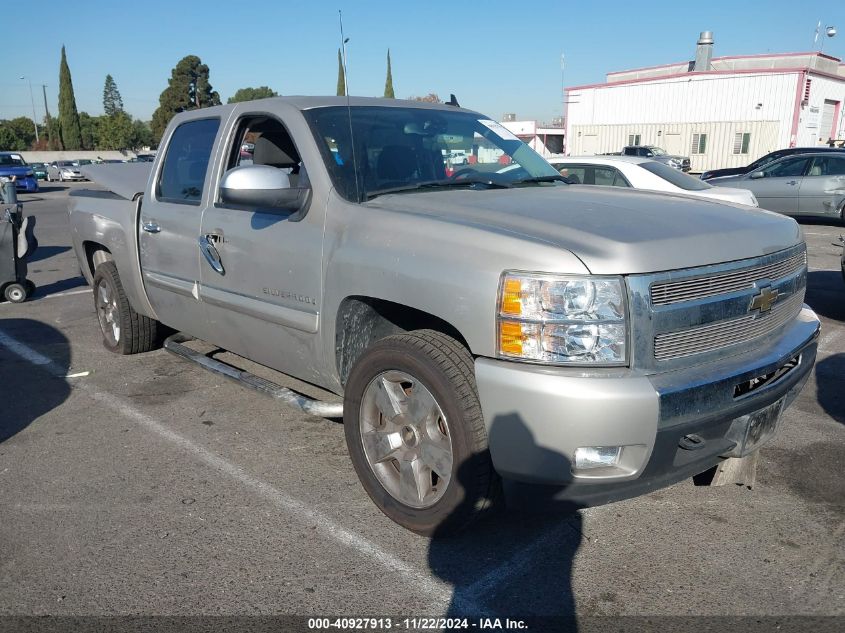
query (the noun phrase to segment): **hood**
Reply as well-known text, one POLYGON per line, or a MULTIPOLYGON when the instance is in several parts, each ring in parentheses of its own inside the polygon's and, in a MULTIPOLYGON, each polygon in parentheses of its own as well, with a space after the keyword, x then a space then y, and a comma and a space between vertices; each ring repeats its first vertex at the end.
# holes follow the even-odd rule
POLYGON ((0 176, 10 177, 11 176, 24 177, 28 174, 32 173, 34 169, 31 165, 21 166, 4 165, 0 167, 0 176))
POLYGON ((768 254, 787 248, 801 241, 800 228, 794 220, 771 212, 702 199, 632 190, 573 185, 568 186, 517 188, 506 190, 465 190, 383 195, 366 204, 378 208, 429 216, 447 222, 472 225, 490 231, 557 246, 573 253, 595 274, 625 274, 654 272, 726 262, 768 254))

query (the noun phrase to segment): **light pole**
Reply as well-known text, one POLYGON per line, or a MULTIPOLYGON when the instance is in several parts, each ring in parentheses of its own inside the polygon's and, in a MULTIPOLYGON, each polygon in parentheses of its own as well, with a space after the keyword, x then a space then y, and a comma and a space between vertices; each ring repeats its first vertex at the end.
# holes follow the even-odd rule
POLYGON ((26 79, 28 83, 31 100, 32 109, 33 113, 33 120, 35 131, 35 135, 36 145, 39 141, 37 122, 37 117, 35 109, 34 100, 31 81, 29 77, 25 76, 20 76, 21 81, 22 80, 26 79))

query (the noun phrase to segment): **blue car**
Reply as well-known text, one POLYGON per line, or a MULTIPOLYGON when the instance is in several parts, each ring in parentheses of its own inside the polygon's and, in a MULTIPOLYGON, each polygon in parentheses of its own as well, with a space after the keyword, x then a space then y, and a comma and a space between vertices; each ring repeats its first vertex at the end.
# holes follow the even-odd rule
POLYGON ((28 165, 20 154, 12 152, 0 152, 0 177, 6 177, 17 176, 16 180, 17 190, 32 193, 39 192, 39 186, 32 167, 28 165))

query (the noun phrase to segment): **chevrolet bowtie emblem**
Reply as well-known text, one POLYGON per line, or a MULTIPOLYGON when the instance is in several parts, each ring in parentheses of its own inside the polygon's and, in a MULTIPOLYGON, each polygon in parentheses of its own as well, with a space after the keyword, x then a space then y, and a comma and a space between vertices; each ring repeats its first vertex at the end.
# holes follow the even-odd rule
POLYGON ((773 304, 777 301, 779 294, 778 290, 767 287, 761 290, 759 294, 753 296, 749 307, 749 311, 758 310, 761 312, 766 312, 770 310, 773 304))

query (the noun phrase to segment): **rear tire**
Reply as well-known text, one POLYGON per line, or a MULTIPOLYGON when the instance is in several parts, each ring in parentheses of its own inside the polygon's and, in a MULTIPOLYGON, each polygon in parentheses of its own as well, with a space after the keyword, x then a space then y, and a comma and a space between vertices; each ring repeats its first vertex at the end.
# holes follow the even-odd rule
POLYGON ((4 296, 6 300, 12 303, 23 303, 27 298, 27 292, 24 285, 17 283, 11 283, 6 286, 4 290, 4 296))
POLYGON ((146 352, 159 347, 160 337, 160 324, 155 320, 138 313, 131 307, 122 286, 116 266, 113 261, 107 261, 98 265, 95 271, 93 282, 95 309, 103 336, 104 347, 114 353, 125 355, 146 352))
POLYGON ((433 330, 420 330, 381 339, 364 352, 351 370, 344 397, 344 422, 347 445, 354 468, 367 493, 382 512, 401 526, 424 536, 442 536, 463 530, 490 508, 498 494, 500 483, 489 455, 486 431, 478 398, 472 357, 467 349, 451 337, 433 330))

